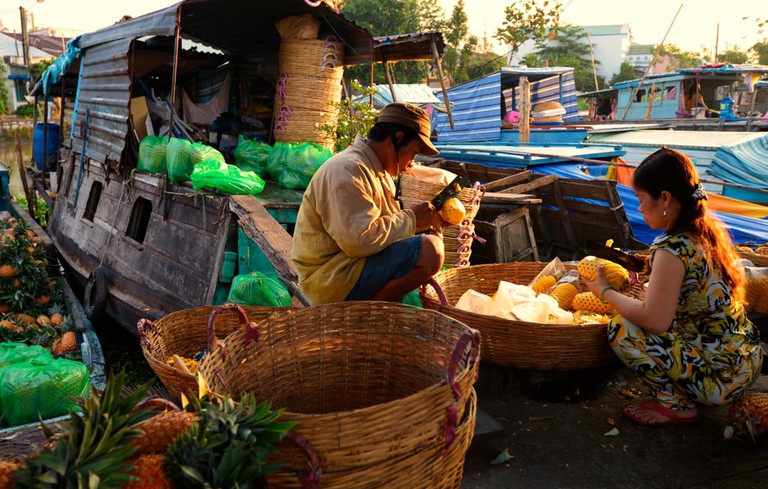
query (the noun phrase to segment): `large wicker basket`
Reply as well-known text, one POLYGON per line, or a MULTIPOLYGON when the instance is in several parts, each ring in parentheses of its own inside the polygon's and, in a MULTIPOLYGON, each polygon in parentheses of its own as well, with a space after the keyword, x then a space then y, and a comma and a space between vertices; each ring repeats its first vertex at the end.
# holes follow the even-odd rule
MULTIPOLYGON (((348 302, 313 307, 273 316, 229 335, 223 342, 214 339, 199 368, 213 395, 229 394, 236 398, 247 392, 253 392, 258 400, 271 401, 274 408, 285 408, 284 419, 299 422, 294 432, 307 440, 320 463, 319 487, 349 487, 459 487, 465 451, 471 440, 469 425, 474 425, 473 384, 477 376, 478 333, 459 322, 436 312, 395 303, 365 302, 348 302), (445 466, 445 457, 452 457, 450 471, 445 466)), ((283 442, 270 461, 284 465, 280 471, 267 477, 270 488, 302 487, 297 475, 306 471, 306 458, 291 442, 283 442)))
MULTIPOLYGON (((443 238, 445 253, 445 265, 449 267, 467 266, 470 264, 471 248, 474 236, 474 226, 473 221, 479 209, 482 196, 485 190, 479 184, 472 187, 463 188, 457 196, 464 206, 466 211, 464 220, 461 224, 449 226, 443 229, 443 238)), ((434 183, 424 181, 405 173, 400 176, 401 194, 401 201, 404 209, 419 203, 432 200, 444 187, 434 183)))
MULTIPOLYGON (((206 348, 208 343, 207 321, 211 313, 216 310, 216 306, 204 306, 172 312, 153 323, 145 319, 140 321, 138 327, 141 347, 144 357, 173 397, 179 398, 181 393, 197 393, 198 385, 196 377, 181 371, 166 363, 167 359, 175 354, 184 357, 191 358, 206 348)), ((285 308, 242 306, 250 318, 257 321, 292 309, 285 308)), ((220 334, 225 335, 238 329, 240 323, 238 317, 228 316, 221 318, 218 324, 220 334)))
POLYGON ((617 357, 609 347, 606 324, 563 325, 530 323, 470 312, 453 307, 464 292, 470 289, 490 295, 496 291, 501 280, 517 284, 527 285, 542 271, 546 263, 538 262, 514 262, 512 263, 480 265, 440 271, 434 278, 444 294, 448 305, 442 304, 437 292, 433 287, 427 286, 421 290, 421 297, 424 307, 439 311, 480 331, 482 336, 483 360, 490 363, 522 369, 563 371, 593 368, 617 362, 617 357))

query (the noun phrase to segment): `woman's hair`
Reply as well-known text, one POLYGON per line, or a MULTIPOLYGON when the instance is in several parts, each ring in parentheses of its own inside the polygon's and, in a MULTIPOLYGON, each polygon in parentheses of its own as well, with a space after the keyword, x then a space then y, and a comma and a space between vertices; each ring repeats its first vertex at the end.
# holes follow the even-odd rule
POLYGON ((419 137, 416 131, 409 127, 394 123, 386 122, 380 122, 382 123, 377 123, 369 130, 368 139, 378 142, 382 142, 387 138, 391 138, 396 150, 406 145, 410 142, 419 137), (402 141, 398 144, 396 138, 396 134, 399 130, 404 133, 402 141))
POLYGON ((645 158, 636 169, 633 175, 633 187, 646 192, 654 199, 658 199, 663 191, 667 191, 681 204, 680 212, 676 220, 668 225, 666 230, 667 234, 685 233, 701 241, 709 252, 715 266, 722 270, 724 279, 733 289, 737 298, 743 298, 744 274, 734 262, 738 257, 731 240, 722 223, 709 212, 706 200, 706 195, 701 186, 697 172, 691 160, 683 153, 664 147, 645 158))

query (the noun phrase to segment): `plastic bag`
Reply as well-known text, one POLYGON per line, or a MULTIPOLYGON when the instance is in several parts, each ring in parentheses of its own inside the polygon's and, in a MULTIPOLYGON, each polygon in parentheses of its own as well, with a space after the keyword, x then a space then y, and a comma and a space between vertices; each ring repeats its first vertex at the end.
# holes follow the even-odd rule
POLYGON ((286 164, 285 162, 294 144, 288 143, 276 142, 272 152, 268 157, 267 162, 267 170, 271 178, 277 182, 286 164))
POLYGON ((12 426, 66 414, 70 410, 77 409, 77 399, 87 395, 90 389, 90 381, 88 369, 83 363, 62 358, 58 359, 35 358, 29 361, 12 364, 0 369, 0 404, 5 422, 12 426))
POLYGON ((234 152, 235 164, 240 168, 247 171, 252 171, 262 178, 264 178, 268 175, 267 166, 267 160, 273 151, 273 147, 268 144, 255 140, 249 140, 241 135, 238 137, 238 144, 234 152))
POLYGON ((301 143, 288 149, 284 160, 285 165, 277 180, 282 187, 292 189, 306 189, 313 175, 322 164, 334 154, 330 150, 322 146, 311 143, 301 143))
POLYGON ((167 173, 167 168, 166 155, 167 137, 155 136, 150 135, 143 138, 139 145, 139 152, 137 166, 137 170, 153 173, 167 173))
POLYGON ((0 343, 0 367, 4 367, 11 364, 27 361, 36 358, 53 358, 51 352, 45 348, 39 345, 35 345, 31 346, 24 343, 14 342, 7 342, 5 343, 0 343))
POLYGON ((416 307, 423 308, 423 304, 418 290, 415 289, 405 295, 401 301, 401 303, 412 306, 416 307))
POLYGON ((190 145, 188 149, 190 162, 193 166, 198 163, 208 160, 216 160, 221 162, 225 162, 225 158, 217 149, 200 142, 195 142, 190 145))
POLYGON ((447 170, 439 168, 415 164, 407 169, 405 173, 415 178, 420 181, 437 185, 441 187, 445 187, 455 179, 456 174, 447 170))
POLYGON ((189 180, 194 167, 190 159, 190 154, 192 143, 188 140, 176 138, 171 138, 166 147, 166 158, 168 169, 168 177, 171 182, 179 183, 189 180))
POLYGON ((251 171, 242 171, 234 165, 230 165, 214 159, 210 159, 195 165, 190 178, 193 184, 193 188, 198 191, 204 188, 216 189, 231 195, 255 195, 263 191, 265 183, 263 179, 251 171))
POLYGON ((545 293, 549 291, 554 287, 556 283, 566 272, 565 266, 559 258, 556 257, 546 265, 543 269, 529 284, 537 293, 545 293))
POLYGON ((280 280, 275 277, 258 272, 254 272, 246 275, 237 275, 233 279, 227 301, 241 305, 261 306, 286 307, 291 304, 291 298, 287 288, 280 280))
POLYGON ((479 314, 488 314, 493 300, 490 296, 483 294, 472 289, 468 289, 458 300, 455 306, 458 309, 479 314))

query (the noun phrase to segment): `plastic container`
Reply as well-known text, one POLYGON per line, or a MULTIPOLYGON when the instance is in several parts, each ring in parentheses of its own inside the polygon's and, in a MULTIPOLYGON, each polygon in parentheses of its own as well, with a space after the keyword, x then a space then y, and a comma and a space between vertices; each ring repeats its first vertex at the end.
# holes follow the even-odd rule
POLYGON ((724 120, 731 120, 736 119, 734 111, 734 101, 728 96, 720 101, 719 119, 724 120))
POLYGON ((47 134, 44 123, 39 123, 35 125, 33 136, 33 158, 39 171, 44 171, 55 170, 55 168, 48 168, 52 165, 47 165, 47 167, 43 168, 44 159, 43 154, 43 149, 45 146, 45 158, 48 159, 51 155, 56 153, 58 145, 60 132, 60 124, 50 123, 47 124, 47 134))

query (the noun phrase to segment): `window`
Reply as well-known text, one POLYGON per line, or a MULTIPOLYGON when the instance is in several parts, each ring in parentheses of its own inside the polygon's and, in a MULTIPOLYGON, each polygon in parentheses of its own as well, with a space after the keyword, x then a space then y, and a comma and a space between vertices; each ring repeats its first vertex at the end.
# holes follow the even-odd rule
POLYGON ((636 92, 634 103, 635 102, 641 102, 645 100, 646 89, 641 89, 636 92))
POLYGON ((88 199, 83 216, 83 218, 87 220, 92 222, 99 204, 101 194, 102 190, 102 182, 94 182, 91 187, 88 199))
POLYGON ((128 227, 126 231, 126 235, 139 243, 143 243, 146 235, 152 211, 152 206, 149 200, 139 197, 134 203, 128 227))

